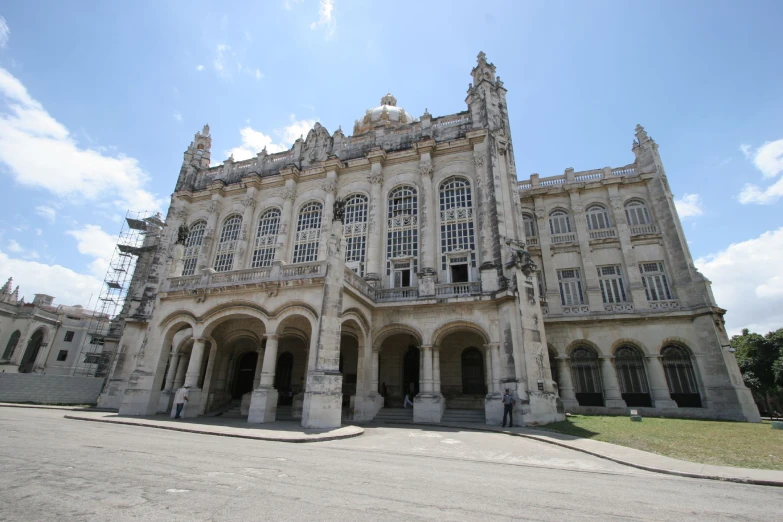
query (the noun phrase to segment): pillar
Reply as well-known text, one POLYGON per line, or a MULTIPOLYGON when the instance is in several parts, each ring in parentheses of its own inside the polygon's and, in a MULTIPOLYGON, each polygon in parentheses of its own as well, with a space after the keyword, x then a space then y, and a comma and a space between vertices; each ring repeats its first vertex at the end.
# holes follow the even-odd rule
POLYGON ((174 380, 173 389, 178 389, 184 385, 185 378, 185 374, 188 366, 189 360, 189 355, 182 353, 180 355, 174 380))
POLYGON ((249 268, 252 260, 252 253, 255 247, 255 237, 257 225, 254 218, 256 204, 254 187, 248 187, 245 198, 241 202, 244 207, 242 221, 242 228, 237 247, 237 254, 235 258, 233 269, 238 270, 249 268))
POLYGON ((202 241, 202 245, 197 262, 197 274, 202 267, 207 268, 211 268, 211 261, 213 249, 216 243, 216 239, 219 238, 220 231, 217 230, 218 224, 218 219, 221 207, 218 194, 213 196, 207 208, 209 214, 207 221, 205 233, 202 241))
POLYGON ((371 165, 371 170, 368 179, 371 185, 371 197, 368 212, 367 255, 364 279, 377 287, 382 279, 381 263, 383 246, 382 223, 386 216, 383 206, 381 192, 383 180, 382 165, 382 160, 385 156, 385 151, 373 151, 371 161, 375 160, 371 165), (374 154, 380 152, 384 154, 374 154))
POLYGON ((263 357, 263 365, 260 380, 260 386, 273 387, 276 368, 279 336, 275 334, 265 334, 266 344, 266 348, 263 357))
POLYGON ((184 383, 185 386, 196 387, 200 376, 201 368, 207 339, 203 338, 196 338, 194 342, 191 352, 184 383))
POLYGON ((317 259, 322 260, 326 258, 327 247, 327 243, 332 225, 333 217, 333 211, 334 203, 338 188, 336 179, 337 179, 336 169, 330 168, 326 174, 326 180, 322 183, 322 188, 325 194, 324 206, 322 212, 321 235, 320 240, 319 251, 317 259))
POLYGON ((437 241, 435 232, 436 218, 436 208, 433 195, 432 178, 433 169, 429 157, 429 153, 423 154, 419 170, 421 176, 422 194, 420 218, 421 242, 422 262, 423 266, 421 271, 426 274, 437 273, 436 268, 438 266, 436 261, 437 241))
POLYGON ((660 355, 656 355, 646 358, 646 368, 649 381, 652 403, 655 408, 677 408, 677 404, 671 398, 662 363, 662 359, 660 355))
POLYGON ((491 349, 486 345, 484 346, 485 366, 487 394, 492 395, 495 391, 493 382, 492 361, 491 349))
POLYGON ((560 392, 560 397, 566 409, 578 406, 578 402, 576 401, 572 377, 570 369, 570 359, 567 357, 557 357, 556 361, 559 380, 558 384, 560 392))
POLYGON ((264 356, 264 352, 263 347, 259 347, 256 352, 257 354, 257 361, 254 377, 253 386, 254 391, 260 384, 261 376, 264 360, 263 361, 264 356))
POLYGON ((372 350, 372 364, 371 387, 371 393, 379 393, 379 350, 372 350))
POLYGON ((621 395, 617 375, 612 360, 615 358, 611 356, 600 356, 601 366, 601 372, 603 384, 605 406, 609 408, 626 408, 627 406, 621 395))
POLYGON ((285 186, 282 196, 284 201, 281 216, 277 247, 275 254, 274 260, 277 264, 288 262, 290 259, 288 250, 289 240, 291 233, 292 224, 293 216, 293 203, 296 197, 296 172, 292 169, 286 169, 286 172, 281 173, 285 180, 285 186))
POLYGON ((420 393, 414 398, 413 417, 414 422, 419 423, 440 423, 445 406, 445 398, 439 394, 433 393, 433 346, 429 345, 422 345, 420 349, 422 357, 420 393))
POLYGON ((433 354, 431 345, 421 345, 423 361, 422 369, 423 373, 421 392, 425 393, 432 393, 433 389, 433 354))
POLYGON ((485 346, 491 353, 493 384, 494 393, 502 396, 503 390, 501 389, 500 376, 503 374, 501 366, 500 351, 500 343, 490 343, 485 346))
POLYGON ((177 352, 171 354, 169 366, 168 371, 166 377, 164 391, 171 392, 174 387, 174 384, 176 376, 180 358, 181 358, 181 353, 177 352))
POLYGON ((217 345, 213 342, 211 346, 202 387, 203 391, 200 406, 199 413, 203 414, 212 407, 209 403, 209 395, 214 374, 216 360, 217 358, 217 345))
POLYGON ((439 352, 441 347, 433 345, 433 392, 436 394, 441 394, 440 364, 439 352))
POLYGON ((276 417, 276 410, 278 399, 278 393, 273 386, 276 367, 279 337, 275 334, 265 334, 266 343, 261 373, 259 386, 252 392, 248 415, 248 423, 263 423, 274 422, 276 417))

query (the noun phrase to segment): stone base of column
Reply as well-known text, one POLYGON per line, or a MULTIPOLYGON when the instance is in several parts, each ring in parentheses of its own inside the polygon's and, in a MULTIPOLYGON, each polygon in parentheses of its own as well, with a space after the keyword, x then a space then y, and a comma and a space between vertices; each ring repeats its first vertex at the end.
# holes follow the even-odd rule
POLYGON ((384 402, 384 398, 376 393, 365 396, 355 396, 353 399, 353 416, 352 420, 357 421, 370 421, 374 419, 378 412, 383 406, 384 402))
POLYGON ((382 279, 380 275, 376 273, 366 273, 363 278, 369 285, 375 288, 379 287, 381 283, 382 279))
POLYGON ((502 399, 500 395, 494 394, 488 394, 485 398, 485 419, 487 425, 498 426, 502 425, 503 410, 502 399))
POLYGON ((202 406, 202 397, 203 393, 200 388, 192 387, 188 391, 188 399, 183 409, 183 414, 185 418, 195 418, 201 414, 202 406))
POLYGON ((565 398, 561 397, 565 412, 570 412, 574 411, 575 408, 579 407, 579 404, 576 398, 565 398))
POLYGON ((628 408, 626 402, 622 399, 612 399, 606 398, 604 407, 609 408, 621 408, 626 409, 628 408))
POLYGON ((499 288, 498 283, 498 272, 494 265, 484 266, 480 267, 480 274, 481 288, 483 293, 496 291, 499 288))
POLYGON ((436 292, 436 275, 434 269, 430 268, 425 268, 418 276, 418 295, 421 297, 435 296, 436 292))
MULTIPOLYGON (((253 392, 248 392, 243 394, 241 398, 240 407, 240 414, 244 416, 249 414, 252 398, 253 392)), ((254 389, 258 389, 257 385, 254 389)))
POLYGON ((337 428, 341 426, 342 416, 342 375, 338 372, 313 371, 308 375, 303 407, 301 425, 305 428, 337 428))
POLYGON ((119 410, 119 415, 140 416, 144 416, 155 415, 158 405, 159 390, 157 393, 151 390, 147 390, 134 388, 127 388, 124 392, 119 410))
POLYGON ((653 399, 653 406, 658 409, 677 409, 677 405, 676 402, 670 399, 653 399))
POLYGON ((174 395, 174 391, 167 391, 165 390, 161 392, 157 408, 157 413, 165 413, 169 411, 172 406, 172 403, 174 395))
POLYGON ((413 421, 416 423, 440 423, 445 407, 445 399, 441 394, 420 393, 414 398, 413 415, 413 421))
POLYGON ((292 401, 292 417, 295 419, 300 419, 302 418, 304 398, 304 392, 301 392, 293 396, 292 401))
POLYGON ((248 413, 248 423, 267 423, 275 421, 278 398, 278 391, 271 387, 269 388, 259 388, 250 393, 251 398, 248 413))
POLYGON ((528 392, 528 403, 524 405, 523 413, 518 422, 515 417, 514 422, 514 426, 537 425, 546 424, 565 420, 565 412, 559 413, 557 410, 557 403, 558 397, 554 394, 550 393, 528 392))

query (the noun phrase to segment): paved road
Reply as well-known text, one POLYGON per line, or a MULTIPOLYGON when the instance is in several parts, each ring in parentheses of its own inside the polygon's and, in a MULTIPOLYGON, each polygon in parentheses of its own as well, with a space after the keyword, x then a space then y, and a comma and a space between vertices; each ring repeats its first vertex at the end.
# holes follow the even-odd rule
POLYGON ((476 520, 592 520, 621 519, 664 520, 779 519, 782 489, 665 476, 637 470, 547 444, 496 434, 396 427, 369 428, 363 437, 316 444, 291 444, 256 441, 62 419, 63 411, 0 408, 0 520, 190 520, 344 520, 398 520, 419 519, 476 520))

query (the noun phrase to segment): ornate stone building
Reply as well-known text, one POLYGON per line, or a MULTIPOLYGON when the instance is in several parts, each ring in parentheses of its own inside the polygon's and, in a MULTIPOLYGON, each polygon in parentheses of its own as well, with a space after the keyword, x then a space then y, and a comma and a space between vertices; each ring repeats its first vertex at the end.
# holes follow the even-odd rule
POLYGON ((627 413, 632 406, 645 414, 756 420, 759 415, 728 348, 722 317, 725 311, 716 306, 707 280, 694 268, 654 141, 638 126, 632 165, 518 181, 504 85, 482 52, 473 71, 463 113, 413 118, 390 94, 355 122, 352 136, 317 125, 288 151, 212 166, 210 128, 198 132, 186 152, 164 227, 147 238, 158 247, 147 260, 120 343, 121 356, 100 402, 125 414, 149 414, 170 409, 173 389, 191 385, 190 414, 215 412, 237 405, 250 422, 267 422, 284 415, 300 418, 305 427, 337 426, 343 420, 369 420, 402 407, 405 392, 413 395, 412 421, 437 422, 457 415, 499 425, 502 414, 501 393, 510 388, 517 397, 515 424, 562 420, 564 411, 627 413))

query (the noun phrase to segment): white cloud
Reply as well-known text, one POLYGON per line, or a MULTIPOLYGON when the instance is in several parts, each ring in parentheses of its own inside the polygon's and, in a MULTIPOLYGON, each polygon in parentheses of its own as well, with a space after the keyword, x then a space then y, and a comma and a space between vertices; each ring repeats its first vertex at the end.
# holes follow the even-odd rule
POLYGON ((18 242, 14 240, 10 240, 7 248, 10 252, 15 253, 20 253, 24 250, 18 242))
POLYGON ((751 155, 750 153, 752 148, 751 145, 747 144, 741 144, 739 147, 742 152, 745 156, 745 157, 749 158, 751 155))
POLYGON ((10 30, 4 17, 0 16, 0 47, 2 48, 6 47, 10 37, 10 30))
POLYGON ((43 232, 42 229, 38 228, 36 228, 34 229, 36 236, 41 236, 43 232))
POLYGON ((239 130, 242 137, 242 144, 225 152, 227 156, 233 155, 235 161, 240 161, 252 158, 266 147, 268 153, 271 154, 288 150, 295 140, 309 131, 314 125, 317 120, 301 120, 297 121, 294 114, 290 115, 291 122, 288 126, 273 131, 279 138, 278 142, 268 135, 256 130, 249 126, 239 130))
POLYGON ((286 10, 290 10, 293 8, 294 4, 302 3, 303 0, 284 0, 284 1, 283 5, 286 10))
MULTIPOLYGON (((752 159, 754 166, 759 169, 765 178, 774 178, 783 173, 783 138, 772 142, 767 142, 756 150, 755 153, 751 153, 751 147, 744 145, 740 147, 748 159, 752 159)), ((783 176, 765 189, 753 184, 745 184, 739 196, 740 203, 773 204, 783 196, 783 176)))
POLYGON ((255 73, 255 78, 258 80, 264 78, 264 74, 259 70, 261 69, 256 68, 255 73))
POLYGON ((762 173, 765 178, 774 178, 783 172, 783 138, 779 140, 768 142, 758 148, 753 159, 753 163, 762 173))
POLYGON ((224 63, 226 51, 230 51, 231 47, 226 44, 218 44, 216 48, 216 57, 213 63, 214 68, 219 74, 223 75, 225 67, 224 63))
POLYGON ((0 251, 0 272, 3 278, 14 277, 14 283, 20 285, 20 294, 26 296, 26 301, 32 301, 33 293, 45 293, 56 297, 56 304, 80 304, 87 306, 91 295, 95 296, 102 288, 102 280, 92 276, 78 273, 59 265, 51 265, 9 257, 6 253, 0 251))
POLYGON ((56 210, 49 206, 44 205, 40 205, 35 208, 35 213, 40 216, 46 218, 50 223, 54 223, 56 220, 56 210))
POLYGON ((159 210, 165 202, 143 188, 149 177, 140 167, 137 160, 123 155, 111 156, 96 150, 80 147, 67 128, 50 116, 40 103, 31 98, 23 84, 5 69, 0 68, 0 96, 5 98, 0 110, 0 161, 8 166, 16 182, 29 186, 46 189, 73 202, 109 200, 120 208, 142 210, 159 210))
POLYGON ((702 202, 699 194, 684 194, 683 197, 674 201, 678 214, 680 218, 685 218, 699 216, 703 214, 702 202))
POLYGON ((204 66, 201 64, 199 64, 196 68, 197 72, 198 70, 199 72, 204 70, 204 66))
POLYGON ((780 274, 780 268, 783 264, 783 227, 776 230, 766 232, 759 237, 731 245, 721 252, 696 260, 695 264, 699 269, 713 284, 713 289, 718 305, 728 310, 726 317, 730 334, 736 334, 744 327, 762 334, 783 326, 783 278, 780 274))
POLYGON ((102 278, 106 272, 114 250, 116 239, 104 231, 97 225, 86 225, 83 229, 66 231, 66 234, 74 237, 77 241, 77 249, 82 254, 94 258, 88 265, 90 271, 94 276, 102 278))
POLYGON ((336 19, 334 16, 334 0, 321 0, 319 7, 319 19, 311 24, 310 27, 313 30, 321 26, 325 26, 325 39, 329 40, 334 36, 336 29, 336 19))
POLYGON ((174 120, 178 121, 176 122, 181 122, 183 118, 182 119, 182 115, 178 112, 175 112, 173 115, 174 120))

